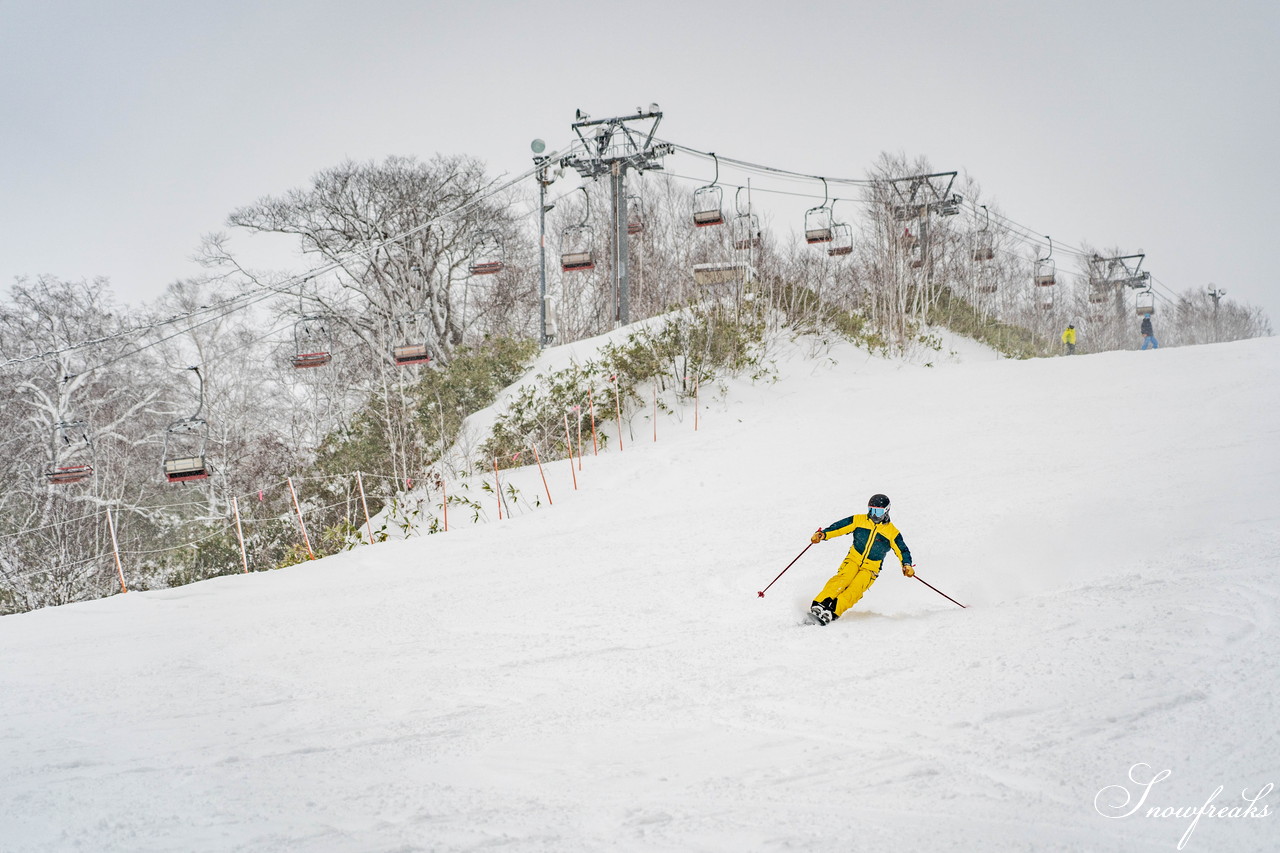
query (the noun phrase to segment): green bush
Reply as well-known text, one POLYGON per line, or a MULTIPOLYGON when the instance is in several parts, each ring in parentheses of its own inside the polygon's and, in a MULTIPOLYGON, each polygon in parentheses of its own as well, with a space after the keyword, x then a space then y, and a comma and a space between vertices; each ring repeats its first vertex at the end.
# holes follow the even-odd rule
POLYGON ((970 303, 956 294, 949 287, 940 289, 927 315, 927 323, 947 328, 957 333, 988 345, 1006 357, 1022 359, 1049 354, 1048 345, 1027 329, 985 317, 970 303))
POLYGON ((477 471, 496 459, 500 468, 528 464, 515 456, 528 451, 531 443, 543 459, 564 459, 577 435, 576 418, 585 416, 584 431, 593 427, 588 404, 594 400, 594 427, 613 420, 620 408, 624 418, 630 409, 649 406, 648 386, 656 386, 660 392, 673 392, 678 400, 692 397, 698 385, 706 385, 717 377, 753 370, 757 375, 765 370, 762 358, 765 324, 753 318, 738 319, 728 310, 716 307, 694 307, 634 330, 621 344, 607 344, 596 359, 548 374, 537 374, 530 383, 518 388, 481 449, 484 461, 477 461, 477 471), (581 408, 570 416, 569 435, 565 434, 565 416, 575 404, 581 408))

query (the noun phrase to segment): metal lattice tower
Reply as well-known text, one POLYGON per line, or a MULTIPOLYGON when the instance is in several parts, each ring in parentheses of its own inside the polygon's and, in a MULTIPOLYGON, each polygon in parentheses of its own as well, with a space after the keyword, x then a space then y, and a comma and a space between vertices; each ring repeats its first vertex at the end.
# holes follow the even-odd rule
POLYGON ((628 170, 662 170, 661 158, 673 150, 673 145, 654 142, 654 135, 663 115, 656 103, 649 105, 648 109, 638 108, 634 115, 596 119, 578 110, 572 128, 582 142, 584 153, 564 158, 561 163, 576 170, 583 178, 595 180, 607 175, 610 181, 612 201, 612 266, 615 322, 625 326, 629 321, 628 218, 625 179, 628 170), (640 129, 647 122, 647 130, 640 129))

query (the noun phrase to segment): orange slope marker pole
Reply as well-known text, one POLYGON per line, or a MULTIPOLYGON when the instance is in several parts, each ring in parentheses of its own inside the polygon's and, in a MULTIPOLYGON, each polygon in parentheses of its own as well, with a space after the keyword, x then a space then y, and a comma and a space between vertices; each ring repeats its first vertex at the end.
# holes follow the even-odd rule
POLYGON ((240 550, 241 550, 244 573, 248 573, 247 556, 241 523, 240 515, 238 511, 238 500, 234 495, 232 498, 232 505, 236 529, 240 550))
POLYGON ((310 542, 309 537, 301 511, 295 488, 290 477, 288 477, 287 482, 300 526, 302 532, 304 543, 312 560, 316 559, 315 555, 310 542))
POLYGON ((117 538, 114 524, 110 509, 106 508, 106 513, 112 544, 114 557, 122 593, 128 593, 123 574, 122 565, 119 552, 117 538))
POLYGON ((367 505, 366 496, 362 481, 362 473, 358 470, 356 473, 361 502, 366 521, 369 544, 374 544, 374 538, 372 529, 370 516, 367 505))
POLYGON ((657 406, 656 385, 655 383, 653 390, 653 440, 656 444, 657 438, 657 406))
MULTIPOLYGON (((569 427, 567 419, 567 411, 564 415, 564 419, 566 435, 566 444, 570 465, 571 472, 573 479, 574 490, 578 490, 578 485, 576 477, 576 471, 574 467, 573 450, 572 438, 569 431, 569 427)), ((579 437, 580 435, 580 419, 579 421, 579 437)))
POLYGON ((442 509, 444 528, 444 532, 448 532, 447 503, 447 489, 446 482, 442 472, 441 477, 442 499, 442 509))
POLYGON ((699 384, 698 377, 695 376, 695 410, 694 427, 696 432, 698 430, 699 422, 699 384))
POLYGON ((546 478, 541 465, 539 455, 535 446, 532 443, 529 448, 533 451, 538 469, 543 482, 549 505, 553 505, 553 504, 546 478))

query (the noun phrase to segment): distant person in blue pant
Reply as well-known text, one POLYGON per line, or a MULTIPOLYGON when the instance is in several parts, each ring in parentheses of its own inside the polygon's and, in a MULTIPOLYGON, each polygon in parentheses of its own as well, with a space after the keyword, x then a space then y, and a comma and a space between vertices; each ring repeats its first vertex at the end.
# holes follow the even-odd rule
POLYGON ((1146 350, 1149 346, 1153 348, 1158 348, 1159 344, 1154 335, 1152 322, 1150 314, 1145 314, 1141 323, 1140 331, 1144 338, 1141 350, 1146 350))

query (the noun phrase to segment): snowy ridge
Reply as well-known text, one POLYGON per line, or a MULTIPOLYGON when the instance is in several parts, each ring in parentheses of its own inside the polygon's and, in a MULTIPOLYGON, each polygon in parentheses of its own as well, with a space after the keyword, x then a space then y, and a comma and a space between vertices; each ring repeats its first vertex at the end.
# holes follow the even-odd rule
POLYGON ((1138 851, 1175 849, 1193 820, 1145 815, 1146 807, 1199 807, 1222 784, 1215 806, 1240 806, 1240 817, 1201 818, 1186 842, 1188 851, 1265 851, 1280 847, 1280 794, 1258 800, 1271 813, 1245 818, 1243 795, 1280 781, 1277 667, 1280 547, 1280 340, 1010 363, 970 350, 928 368, 839 348, 826 360, 783 359, 777 383, 732 386, 728 402, 714 404, 699 431, 661 427, 656 445, 641 427, 624 452, 587 456, 578 493, 562 459, 547 469, 556 504, 497 523, 358 549, 308 565, 23 614, 0 619, 0 847, 18 851, 356 851, 497 849, 519 851, 1138 851), (886 491, 924 578, 970 607, 963 611, 897 572, 893 561, 857 608, 827 628, 801 627, 803 609, 846 551, 840 539, 815 546, 760 600, 755 594, 803 548, 811 531, 858 510, 871 492, 886 491), (1150 790, 1142 812, 1121 818, 1113 800, 1137 763, 1172 774, 1150 790))

